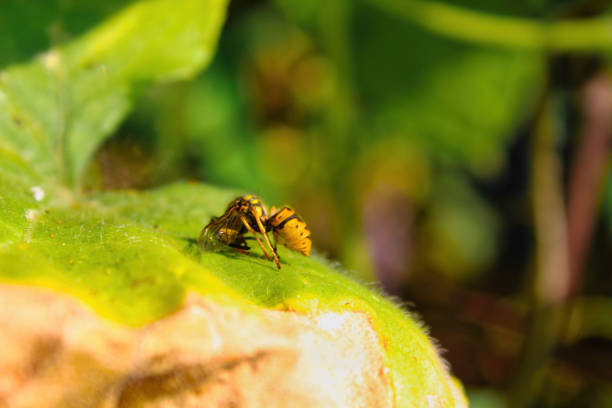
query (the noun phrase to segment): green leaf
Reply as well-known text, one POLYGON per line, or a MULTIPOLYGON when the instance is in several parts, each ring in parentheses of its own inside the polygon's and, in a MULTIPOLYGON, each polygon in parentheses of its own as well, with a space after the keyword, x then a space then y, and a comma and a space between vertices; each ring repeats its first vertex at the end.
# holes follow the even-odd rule
POLYGON ((9 146, 26 157, 41 176, 70 184, 78 182, 89 157, 106 137, 116 128, 131 106, 130 93, 134 85, 142 81, 176 80, 192 77, 211 59, 225 11, 225 0, 191 0, 182 2, 180 7, 168 0, 135 2, 76 41, 50 51, 30 64, 8 68, 0 77, 0 130, 9 146))
POLYGON ((217 301, 255 311, 260 307, 308 313, 352 311, 364 313, 377 331, 398 406, 454 406, 451 381, 436 352, 420 325, 387 299, 332 268, 320 257, 309 258, 281 249, 282 268, 281 272, 256 249, 249 255, 227 252, 204 252, 193 242, 203 225, 238 193, 196 184, 176 184, 147 192, 110 192, 87 196, 72 188, 92 152, 109 135, 129 110, 131 89, 137 82, 187 78, 203 67, 210 58, 224 14, 225 1, 183 1, 179 10, 168 0, 136 2, 76 41, 52 50, 28 64, 8 68, 0 77, 0 282, 43 286, 73 295, 105 317, 127 325, 140 326, 180 309, 188 291, 194 291, 217 301))
POLYGON ((16 283, 42 285, 70 293, 85 301, 103 316, 131 325, 141 325, 164 316, 180 307, 187 292, 192 290, 221 302, 242 305, 246 308, 261 307, 309 313, 356 311, 366 314, 379 334, 385 351, 385 361, 397 392, 397 401, 423 401, 424 405, 428 395, 439 399, 442 406, 453 406, 447 378, 436 352, 419 325, 391 302, 335 270, 319 257, 307 257, 281 249, 282 268, 281 272, 257 250, 251 255, 236 254, 232 251, 217 253, 203 252, 192 241, 212 215, 219 214, 236 192, 221 190, 203 185, 175 184, 160 189, 142 193, 130 192, 105 193, 69 206, 49 207, 27 226, 21 240, 5 246, 0 253, 0 280, 16 283))

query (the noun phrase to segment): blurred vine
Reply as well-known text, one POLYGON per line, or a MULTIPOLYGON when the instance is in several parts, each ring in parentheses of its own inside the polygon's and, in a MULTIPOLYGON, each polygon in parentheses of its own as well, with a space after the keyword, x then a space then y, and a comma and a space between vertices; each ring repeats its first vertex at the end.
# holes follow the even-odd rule
POLYGON ((460 40, 486 45, 509 47, 513 48, 517 47, 558 52, 577 51, 608 51, 612 45, 612 17, 606 16, 569 20, 551 21, 539 21, 524 18, 494 15, 435 1, 366 0, 372 4, 384 9, 394 15, 401 16, 434 32, 460 40))

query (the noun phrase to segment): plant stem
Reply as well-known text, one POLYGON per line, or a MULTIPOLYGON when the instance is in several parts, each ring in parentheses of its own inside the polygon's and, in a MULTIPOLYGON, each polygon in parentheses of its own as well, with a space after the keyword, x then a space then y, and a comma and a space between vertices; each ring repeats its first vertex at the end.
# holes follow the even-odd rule
POLYGON ((548 103, 544 106, 536 127, 533 154, 533 184, 532 188, 536 243, 536 272, 534 290, 534 304, 531 316, 531 322, 511 394, 510 407, 529 407, 541 388, 548 359, 553 352, 560 339, 564 337, 572 299, 576 296, 580 284, 584 261, 590 242, 599 193, 609 158, 610 144, 612 140, 612 121, 609 116, 612 111, 612 82, 604 75, 598 75, 587 83, 582 94, 581 104, 583 115, 583 124, 579 134, 579 145, 570 178, 567 218, 564 209, 561 179, 561 162, 556 150, 555 132, 552 126, 552 116, 548 103))
POLYGON ((583 117, 583 124, 580 131, 578 145, 570 176, 568 198, 568 224, 570 267, 570 279, 569 296, 573 296, 580 285, 583 267, 590 244, 600 194, 609 161, 610 151, 612 144, 612 122, 610 114, 612 110, 612 81, 604 74, 600 74, 586 84, 581 101, 583 117))
POLYGON ((609 51, 612 47, 612 16, 602 16, 589 18, 547 22, 517 17, 499 16, 436 2, 412 0, 368 0, 373 4, 389 12, 407 19, 433 32, 456 39, 477 44, 560 52, 575 51, 609 51))
POLYGON ((526 407, 531 405, 541 388, 546 370, 546 364, 563 331, 567 314, 566 302, 569 293, 570 281, 567 228, 562 189, 562 170, 560 157, 556 150, 556 132, 554 128, 549 98, 548 94, 536 123, 532 160, 532 196, 536 251, 533 307, 531 311, 530 322, 520 361, 510 393, 510 407, 526 407))

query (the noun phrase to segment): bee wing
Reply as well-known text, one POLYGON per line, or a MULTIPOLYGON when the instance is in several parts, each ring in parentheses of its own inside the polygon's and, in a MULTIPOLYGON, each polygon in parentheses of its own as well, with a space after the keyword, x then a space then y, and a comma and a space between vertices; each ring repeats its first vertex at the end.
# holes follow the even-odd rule
POLYGON ((233 243, 237 240, 243 226, 240 219, 236 214, 236 210, 230 209, 228 211, 219 217, 213 218, 202 230, 198 238, 198 242, 202 243, 208 247, 216 247, 222 245, 228 245, 233 243))

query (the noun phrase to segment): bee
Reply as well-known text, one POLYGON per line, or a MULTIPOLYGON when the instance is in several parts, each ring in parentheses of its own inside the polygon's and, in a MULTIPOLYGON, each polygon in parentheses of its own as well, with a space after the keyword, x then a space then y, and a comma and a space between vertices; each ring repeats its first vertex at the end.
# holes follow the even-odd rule
POLYGON ((267 231, 271 231, 275 239, 274 249, 276 250, 277 243, 281 243, 291 250, 301 253, 306 256, 309 256, 312 245, 311 234, 305 221, 296 214, 294 210, 286 206, 277 211, 272 207, 272 215, 268 218, 266 223, 267 231))
POLYGON ((213 217, 209 223, 203 228, 197 240, 204 248, 208 249, 217 250, 223 246, 227 245, 243 253, 250 249, 247 244, 245 235, 248 231, 252 234, 268 260, 271 260, 270 256, 266 250, 267 247, 278 269, 282 269, 276 251, 272 246, 268 237, 266 227, 268 219, 266 207, 263 204, 256 196, 250 195, 246 195, 238 197, 230 202, 224 213, 218 217, 213 217), (266 246, 259 240, 258 233, 262 235, 266 246))

